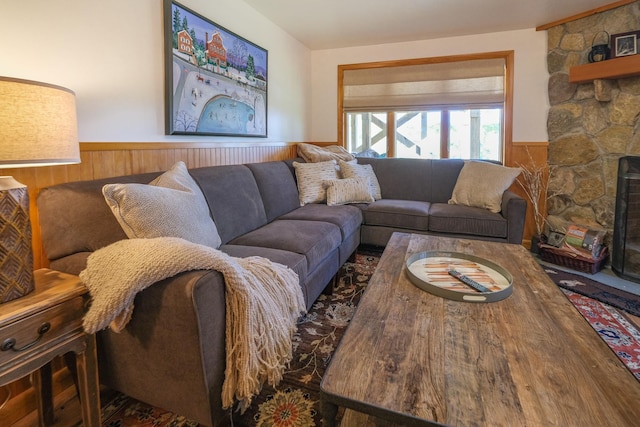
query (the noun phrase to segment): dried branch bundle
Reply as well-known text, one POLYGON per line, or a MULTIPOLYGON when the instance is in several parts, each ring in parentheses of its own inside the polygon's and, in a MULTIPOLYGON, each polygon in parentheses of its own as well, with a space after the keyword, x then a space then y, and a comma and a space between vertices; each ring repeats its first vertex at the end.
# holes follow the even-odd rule
POLYGON ((537 235, 542 236, 546 222, 546 214, 543 210, 544 207, 543 202, 546 198, 546 194, 549 175, 549 168, 547 162, 543 165, 536 165, 531 155, 527 149, 529 161, 526 165, 521 164, 517 165, 522 169, 522 173, 518 183, 531 203, 533 208, 534 220, 537 235))

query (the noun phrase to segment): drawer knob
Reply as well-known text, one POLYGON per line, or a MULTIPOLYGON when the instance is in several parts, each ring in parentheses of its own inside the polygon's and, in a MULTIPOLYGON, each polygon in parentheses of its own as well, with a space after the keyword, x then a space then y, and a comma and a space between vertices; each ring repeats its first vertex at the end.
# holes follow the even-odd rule
POLYGON ((15 347, 16 343, 15 338, 9 338, 5 340, 2 344, 0 348, 1 351, 7 351, 12 350, 16 352, 20 352, 28 349, 35 345, 41 339, 43 335, 51 329, 51 324, 48 322, 43 322, 38 329, 38 337, 33 341, 21 347, 15 347))

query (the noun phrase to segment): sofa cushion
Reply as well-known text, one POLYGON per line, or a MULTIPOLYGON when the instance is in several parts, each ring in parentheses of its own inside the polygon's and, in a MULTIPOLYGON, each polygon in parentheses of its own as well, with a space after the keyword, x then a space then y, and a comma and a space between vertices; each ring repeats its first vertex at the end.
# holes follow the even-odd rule
POLYGON ((431 193, 432 183, 431 166, 432 160, 422 159, 392 158, 358 158, 358 164, 371 164, 378 180, 380 184, 382 197, 387 199, 404 200, 431 201, 431 193))
POLYGON ((192 242, 216 248, 220 246, 221 242, 216 226, 211 218, 208 206, 196 182, 191 178, 184 162, 179 161, 169 170, 152 181, 148 185, 132 183, 124 184, 106 184, 102 190, 106 201, 118 221, 129 238, 179 237, 192 242))
POLYGON ((521 168, 511 168, 483 161, 466 161, 459 175, 451 198, 447 203, 483 208, 495 213, 500 212, 503 194, 513 183, 516 178, 521 172, 521 168))
POLYGON ((340 172, 343 178, 354 178, 361 177, 367 180, 371 194, 375 200, 382 199, 380 185, 372 166, 368 164, 361 164, 339 161, 340 172))
POLYGON ((395 227, 425 231, 429 228, 429 213, 430 203, 419 201, 383 199, 375 202, 363 209, 364 223, 368 225, 395 227))
POLYGON ((297 154, 308 163, 317 162, 321 162, 331 160, 340 160, 349 161, 355 159, 355 157, 342 147, 337 145, 322 147, 305 143, 297 143, 297 154))
POLYGON ((293 171, 285 162, 279 161, 247 164, 246 166, 250 169, 254 176, 260 192, 267 217, 267 221, 270 222, 276 218, 297 208, 300 206, 297 187, 293 171))
POLYGON ((146 184, 161 174, 159 173, 146 174, 117 177, 88 181, 69 182, 42 189, 38 194, 37 201, 43 246, 49 260, 54 260, 80 252, 94 251, 117 241, 127 238, 126 234, 116 219, 104 198, 101 188, 107 183, 137 183, 146 184), (59 213, 65 211, 65 216, 59 213))
POLYGON ((428 200, 433 203, 447 203, 451 197, 457 181, 460 172, 464 165, 464 160, 460 159, 435 159, 431 161, 431 178, 428 183, 431 187, 431 198, 428 200))
POLYGON ((308 273, 306 257, 304 255, 288 251, 273 248, 252 246, 234 245, 226 244, 228 245, 222 245, 219 249, 231 256, 239 258, 244 258, 254 256, 258 256, 266 258, 274 262, 287 266, 297 273, 301 283, 304 282, 308 273))
POLYGON ((368 179, 362 178, 348 178, 344 179, 340 179, 324 181, 327 194, 327 206, 333 206, 354 203, 371 203, 375 200, 371 192, 368 179))
POLYGON ((229 242, 233 245, 254 246, 272 248, 298 253, 306 257, 308 271, 312 271, 331 253, 339 247, 342 241, 340 229, 335 225, 327 222, 296 220, 285 220, 279 219, 264 226, 236 238, 229 242))
POLYGON ((331 223, 339 227, 343 240, 358 230, 363 220, 361 209, 355 206, 349 205, 328 206, 323 204, 310 204, 298 208, 280 217, 281 220, 294 220, 319 221, 331 223))
POLYGON ((338 174, 335 159, 330 161, 314 163, 305 163, 293 162, 296 175, 300 206, 303 206, 310 203, 324 203, 326 200, 326 190, 324 185, 324 181, 338 179, 338 174))
POLYGON ((268 222, 260 191, 253 174, 246 165, 226 165, 191 169, 191 174, 200 187, 209 205, 213 219, 217 226, 223 244, 238 236, 260 227, 268 222))
POLYGON ((501 238, 506 238, 508 229, 507 219, 498 213, 493 213, 486 209, 482 208, 459 205, 439 203, 432 203, 429 212, 429 231, 436 232, 471 235, 478 236, 501 238))

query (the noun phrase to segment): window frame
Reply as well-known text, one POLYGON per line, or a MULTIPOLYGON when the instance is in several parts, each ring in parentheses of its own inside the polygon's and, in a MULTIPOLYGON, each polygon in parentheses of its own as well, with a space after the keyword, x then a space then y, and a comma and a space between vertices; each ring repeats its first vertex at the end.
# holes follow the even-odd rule
MULTIPOLYGON (((503 129, 502 160, 503 164, 510 164, 513 140, 512 134, 513 130, 513 122, 514 50, 506 51, 486 52, 480 53, 398 60, 338 65, 338 144, 346 148, 346 136, 347 126, 345 125, 346 115, 343 104, 344 96, 344 71, 353 70, 405 66, 414 65, 487 59, 505 59, 505 72, 504 91, 505 97, 503 109, 503 129)), ((395 145, 393 135, 388 134, 394 131, 388 125, 387 134, 388 157, 395 157, 395 145)))

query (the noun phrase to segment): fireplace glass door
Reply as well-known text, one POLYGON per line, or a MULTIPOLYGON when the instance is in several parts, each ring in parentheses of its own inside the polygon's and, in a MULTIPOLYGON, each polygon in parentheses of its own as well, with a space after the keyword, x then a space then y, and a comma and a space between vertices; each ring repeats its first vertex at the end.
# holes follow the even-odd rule
POLYGON ((612 254, 612 270, 619 276, 631 281, 640 282, 640 156, 626 156, 619 159, 614 232, 612 254))

